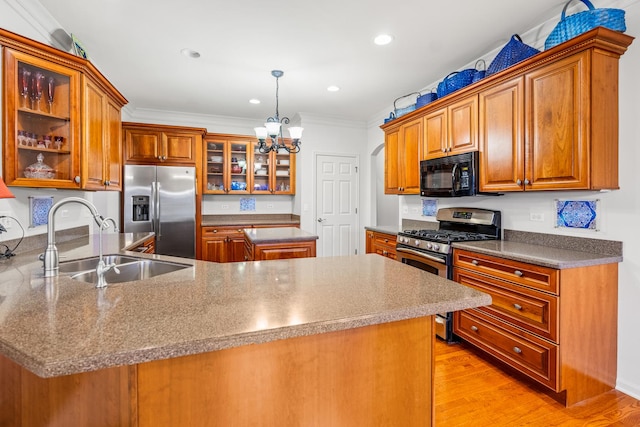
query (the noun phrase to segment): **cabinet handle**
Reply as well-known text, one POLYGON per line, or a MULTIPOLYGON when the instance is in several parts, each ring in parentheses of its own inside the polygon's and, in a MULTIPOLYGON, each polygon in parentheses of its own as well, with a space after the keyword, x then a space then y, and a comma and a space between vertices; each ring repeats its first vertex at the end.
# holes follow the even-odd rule
POLYGON ((480 264, 479 263, 478 261, 474 259, 474 260, 471 261, 472 264, 476 266, 480 264))
POLYGON ((516 183, 518 186, 522 185, 522 180, 518 179, 517 178, 516 183))
POLYGON ((388 251, 384 250, 383 249, 382 253, 385 257, 386 256, 388 255, 388 251))
POLYGON ((213 233, 217 233, 218 231, 219 230, 215 229, 214 228, 213 233))
POLYGON ((110 181, 108 180, 107 179, 104 183, 105 186, 110 186, 110 181))
POLYGON ((74 178, 74 182, 78 184, 82 181, 81 180, 80 176, 75 176, 74 178))
POLYGON ((518 354, 521 354, 522 352, 522 351, 519 347, 515 346, 513 349, 514 352, 518 354))
POLYGON ((524 183, 525 185, 529 185, 530 183, 530 181, 529 180, 525 178, 524 183))
POLYGON ((522 306, 516 303, 514 303, 513 306, 516 310, 522 310, 522 306))
POLYGON ((523 273, 521 271, 517 270, 515 270, 514 273, 516 276, 521 277, 523 276, 523 273))
POLYGON ((387 243, 390 241, 388 239, 384 239, 384 242, 387 243))
POLYGON ((446 147, 444 147, 440 150, 444 153, 446 153, 447 150, 446 147))
POLYGON ((242 229, 238 229, 236 230, 240 233, 242 233, 242 229))
POLYGON ((470 329, 474 332, 477 332, 479 330, 477 326, 473 325, 472 325, 470 329))

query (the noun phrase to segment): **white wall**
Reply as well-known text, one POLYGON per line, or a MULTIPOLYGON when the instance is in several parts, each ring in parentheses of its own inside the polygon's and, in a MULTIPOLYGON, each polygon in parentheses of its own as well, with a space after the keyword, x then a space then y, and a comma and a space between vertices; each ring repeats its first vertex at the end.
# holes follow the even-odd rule
MULTIPOLYGON (((640 86, 640 47, 636 39, 620 60, 619 95, 619 168, 620 190, 608 192, 540 192, 508 193, 501 197, 483 196, 438 200, 438 207, 457 206, 478 207, 501 210, 504 228, 508 229, 600 239, 622 241, 624 249, 624 261, 619 264, 618 359, 617 389, 640 399, 640 364, 637 359, 640 352, 640 309, 640 241, 637 237, 640 226, 640 188, 637 184, 638 161, 640 161, 640 86), (553 202, 557 199, 582 200, 600 200, 601 227, 598 232, 573 229, 554 228, 555 211, 553 202), (530 213, 543 214, 545 220, 541 222, 530 220, 530 213)), ((596 6, 626 9, 627 35, 640 36, 640 4, 637 0, 600 1, 596 6)), ((418 196, 398 196, 398 210, 400 218, 423 220, 434 220, 420 215, 422 199, 418 196)), ((558 21, 554 20, 521 34, 527 43, 541 49, 548 34, 558 21)), ((371 154, 384 137, 378 127, 392 107, 370 121, 368 150, 371 154)), ((468 64, 461 64, 461 69, 472 67, 475 59, 468 64)), ((482 56, 486 58, 493 58, 497 52, 492 52, 482 56)), ((433 87, 434 83, 424 86, 433 87)))

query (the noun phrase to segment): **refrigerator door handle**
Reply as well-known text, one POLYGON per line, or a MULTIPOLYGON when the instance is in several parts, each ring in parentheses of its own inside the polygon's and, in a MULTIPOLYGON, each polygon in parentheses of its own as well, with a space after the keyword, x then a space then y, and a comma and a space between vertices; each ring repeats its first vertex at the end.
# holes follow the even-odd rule
POLYGON ((161 238, 161 221, 160 198, 160 183, 155 181, 154 199, 156 207, 156 212, 155 219, 157 223, 155 229, 156 234, 156 238, 161 238))

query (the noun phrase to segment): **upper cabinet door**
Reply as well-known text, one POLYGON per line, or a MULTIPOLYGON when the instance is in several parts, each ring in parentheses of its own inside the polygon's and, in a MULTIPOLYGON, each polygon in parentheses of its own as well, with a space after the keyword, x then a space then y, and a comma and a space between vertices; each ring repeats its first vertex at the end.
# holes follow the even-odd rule
POLYGON ((548 189, 589 189, 589 147, 590 141, 589 126, 590 118, 590 81, 589 52, 583 52, 566 58, 525 75, 525 94, 526 104, 525 115, 528 119, 526 130, 526 178, 531 183, 525 189, 543 190, 548 189))
POLYGON ((79 99, 80 73, 69 68, 8 48, 4 48, 4 69, 3 90, 4 96, 3 113, 5 125, 3 131, 4 149, 3 174, 7 185, 33 187, 80 188, 80 122, 79 99))
POLYGON ((481 92, 479 96, 479 140, 480 160, 479 187, 482 192, 518 191, 523 190, 524 168, 524 77, 519 77, 481 92))
POLYGON ((202 139, 206 129, 162 125, 135 123, 126 122, 122 126, 124 133, 125 163, 135 164, 196 165, 202 149, 202 139))

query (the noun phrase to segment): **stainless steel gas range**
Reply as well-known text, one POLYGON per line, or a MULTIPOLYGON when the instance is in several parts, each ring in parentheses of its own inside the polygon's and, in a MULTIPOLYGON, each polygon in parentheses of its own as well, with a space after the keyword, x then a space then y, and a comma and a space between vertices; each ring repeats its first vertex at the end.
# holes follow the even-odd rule
MULTIPOLYGON (((485 240, 494 240, 501 239, 501 213, 497 211, 474 208, 441 208, 437 213, 438 229, 427 229, 405 230, 397 234, 396 247, 398 261, 449 279, 453 278, 452 251, 451 243, 485 240)), ((452 331, 453 313, 444 313, 436 315, 436 335, 449 343, 458 341, 452 331)))

